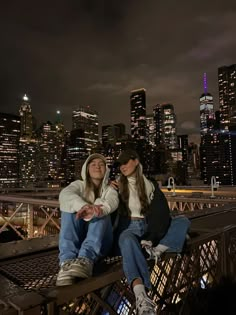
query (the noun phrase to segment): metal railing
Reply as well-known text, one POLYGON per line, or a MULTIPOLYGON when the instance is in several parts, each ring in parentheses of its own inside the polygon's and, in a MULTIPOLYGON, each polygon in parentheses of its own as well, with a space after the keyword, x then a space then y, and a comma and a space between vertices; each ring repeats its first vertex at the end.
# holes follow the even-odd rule
MULTIPOLYGON (((34 198, 17 196, 18 195, 0 195, 0 233, 9 228, 15 231, 19 238, 26 239, 59 233, 60 227, 60 217, 59 204, 57 200, 38 199, 34 198), (17 227, 21 227, 23 229, 17 229, 17 227)), ((235 204, 235 199, 225 199, 219 198, 213 199, 209 198, 183 197, 178 196, 172 197, 167 195, 167 199, 171 210, 179 212, 187 212, 212 208, 213 207, 223 206, 226 204, 235 204)))
MULTIPOLYGON (((109 257, 95 268, 94 277, 79 282, 71 286, 56 288, 55 283, 59 267, 58 260, 58 242, 57 235, 51 237, 51 234, 57 234, 60 228, 60 218, 57 201, 2 195, 0 199, 0 217, 3 223, 0 232, 9 227, 18 232, 16 225, 20 224, 27 231, 27 235, 17 235, 25 240, 12 243, 0 244, 0 315, 7 315, 71 315, 76 314, 91 315, 95 314, 106 315, 110 314, 135 315, 135 301, 134 296, 127 283, 122 271, 122 261, 115 257, 109 257)), ((175 197, 166 197, 172 209, 188 213, 189 217, 193 217, 192 226, 193 236, 187 244, 182 254, 166 254, 155 264, 150 264, 151 281, 153 286, 149 294, 157 306, 157 314, 190 314, 185 312, 185 307, 188 303, 189 293, 200 287, 207 288, 218 282, 224 274, 235 278, 236 272, 236 226, 230 224, 235 223, 236 209, 235 200, 226 199, 194 198, 175 197)))
MULTIPOLYGON (((31 314, 52 315, 77 314, 92 315, 118 314, 122 315, 135 314, 135 299, 123 275, 121 261, 107 260, 95 272, 94 277, 79 282, 71 286, 56 288, 55 281, 58 270, 57 249, 52 251, 11 260, 3 260, 0 264, 0 279, 2 292, 0 296, 0 315, 25 315, 31 314), (103 266, 103 272, 98 270, 103 266)), ((183 311, 184 307, 188 301, 189 292, 197 288, 207 288, 218 282, 222 275, 235 276, 236 270, 236 226, 229 226, 216 231, 202 234, 190 241, 181 255, 167 254, 156 264, 150 265, 152 289, 148 294, 156 304, 157 314, 177 314, 190 314, 183 311)))

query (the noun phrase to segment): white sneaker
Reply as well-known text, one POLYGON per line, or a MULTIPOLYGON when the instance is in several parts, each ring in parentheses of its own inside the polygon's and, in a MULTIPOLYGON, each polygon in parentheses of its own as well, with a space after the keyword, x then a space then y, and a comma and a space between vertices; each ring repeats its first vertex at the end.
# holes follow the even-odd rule
POLYGON ((70 273, 70 267, 73 260, 68 260, 63 263, 62 264, 58 273, 56 282, 56 286, 61 286, 72 285, 75 281, 75 277, 73 277, 70 273))
POLYGON ((70 264, 69 273, 70 275, 77 278, 87 278, 92 276, 93 270, 93 261, 85 257, 78 257, 77 259, 73 260, 74 261, 70 264))
POLYGON ((155 312, 156 306, 155 304, 147 295, 141 294, 137 297, 136 302, 136 315, 156 315, 156 310, 155 312))

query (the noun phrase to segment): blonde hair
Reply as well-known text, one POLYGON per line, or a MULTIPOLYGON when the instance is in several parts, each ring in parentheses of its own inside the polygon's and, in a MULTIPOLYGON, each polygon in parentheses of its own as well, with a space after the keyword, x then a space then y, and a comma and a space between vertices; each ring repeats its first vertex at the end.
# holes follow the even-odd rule
MULTIPOLYGON (((145 184, 142 172, 141 166, 142 165, 138 164, 135 171, 136 186, 141 206, 141 214, 145 216, 148 212, 149 208, 148 197, 147 197, 145 184)), ((124 203, 126 205, 125 210, 122 211, 125 212, 120 214, 127 215, 131 215, 131 212, 128 205, 129 201, 129 195, 128 180, 126 176, 124 176, 121 172, 120 181, 120 193, 121 199, 124 203)))

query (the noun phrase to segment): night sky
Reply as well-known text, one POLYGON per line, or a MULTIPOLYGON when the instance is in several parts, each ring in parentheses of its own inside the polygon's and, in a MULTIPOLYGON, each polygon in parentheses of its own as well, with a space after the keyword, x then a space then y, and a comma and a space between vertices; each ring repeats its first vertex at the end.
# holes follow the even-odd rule
POLYGON ((153 105, 158 103, 169 102, 175 106, 178 124, 177 132, 192 134, 199 134, 199 96, 203 92, 202 79, 204 71, 208 76, 208 91, 213 94, 215 102, 215 110, 218 109, 218 96, 217 67, 236 63, 236 0, 230 0, 144 0, 76 0, 59 1, 51 0, 15 0, 2 2, 0 6, 0 32, 1 36, 0 63, 0 112, 18 113, 19 99, 26 93, 30 95, 33 114, 39 121, 54 120, 56 110, 60 109, 67 128, 71 129, 71 120, 72 110, 81 105, 89 105, 99 113, 100 124, 126 123, 129 132, 129 119, 130 113, 129 100, 130 90, 145 87, 147 94, 147 112, 151 113, 153 105))

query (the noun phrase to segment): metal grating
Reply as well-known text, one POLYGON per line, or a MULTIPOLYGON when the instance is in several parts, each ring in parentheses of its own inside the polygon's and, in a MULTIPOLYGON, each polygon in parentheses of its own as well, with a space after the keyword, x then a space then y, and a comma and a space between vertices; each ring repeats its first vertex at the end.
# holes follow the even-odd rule
POLYGON ((57 252, 43 254, 30 257, 23 257, 13 261, 9 261, 6 263, 0 263, 0 273, 6 277, 19 286, 27 290, 43 289, 51 287, 55 285, 56 278, 59 267, 58 258, 58 252, 57 252))
MULTIPOLYGON (((120 257, 108 258, 100 271, 101 277, 95 277, 95 281, 91 290, 87 290, 83 296, 77 297, 82 293, 71 288, 71 295, 69 288, 61 288, 59 299, 56 291, 54 287, 56 276, 58 269, 58 253, 56 250, 49 252, 42 252, 32 255, 0 262, 0 276, 7 281, 5 285, 14 284, 13 290, 20 289, 15 295, 19 295, 24 291, 37 291, 45 297, 45 304, 46 302, 47 292, 51 290, 57 294, 50 296, 53 300, 55 311, 53 315, 65 314, 72 315, 80 314, 89 315, 135 315, 135 308, 134 297, 125 279, 121 277, 119 280, 112 278, 107 282, 105 287, 99 286, 99 280, 102 281, 103 273, 107 268, 106 264, 113 264, 120 260, 120 257), (50 290, 40 291, 45 288, 50 290)), ((155 302, 157 306, 157 314, 190 314, 180 312, 181 308, 185 305, 189 293, 199 288, 208 288, 218 281, 221 276, 226 272, 232 272, 235 276, 235 269, 236 227, 230 227, 222 231, 205 234, 191 241, 182 255, 167 254, 155 265, 150 265, 151 273, 151 280, 153 287, 149 294, 155 302)), ((48 315, 45 306, 45 310, 42 314, 48 315)), ((7 301, 7 296, 5 295, 5 301, 7 301)), ((89 285, 85 281, 84 285, 89 285)))

